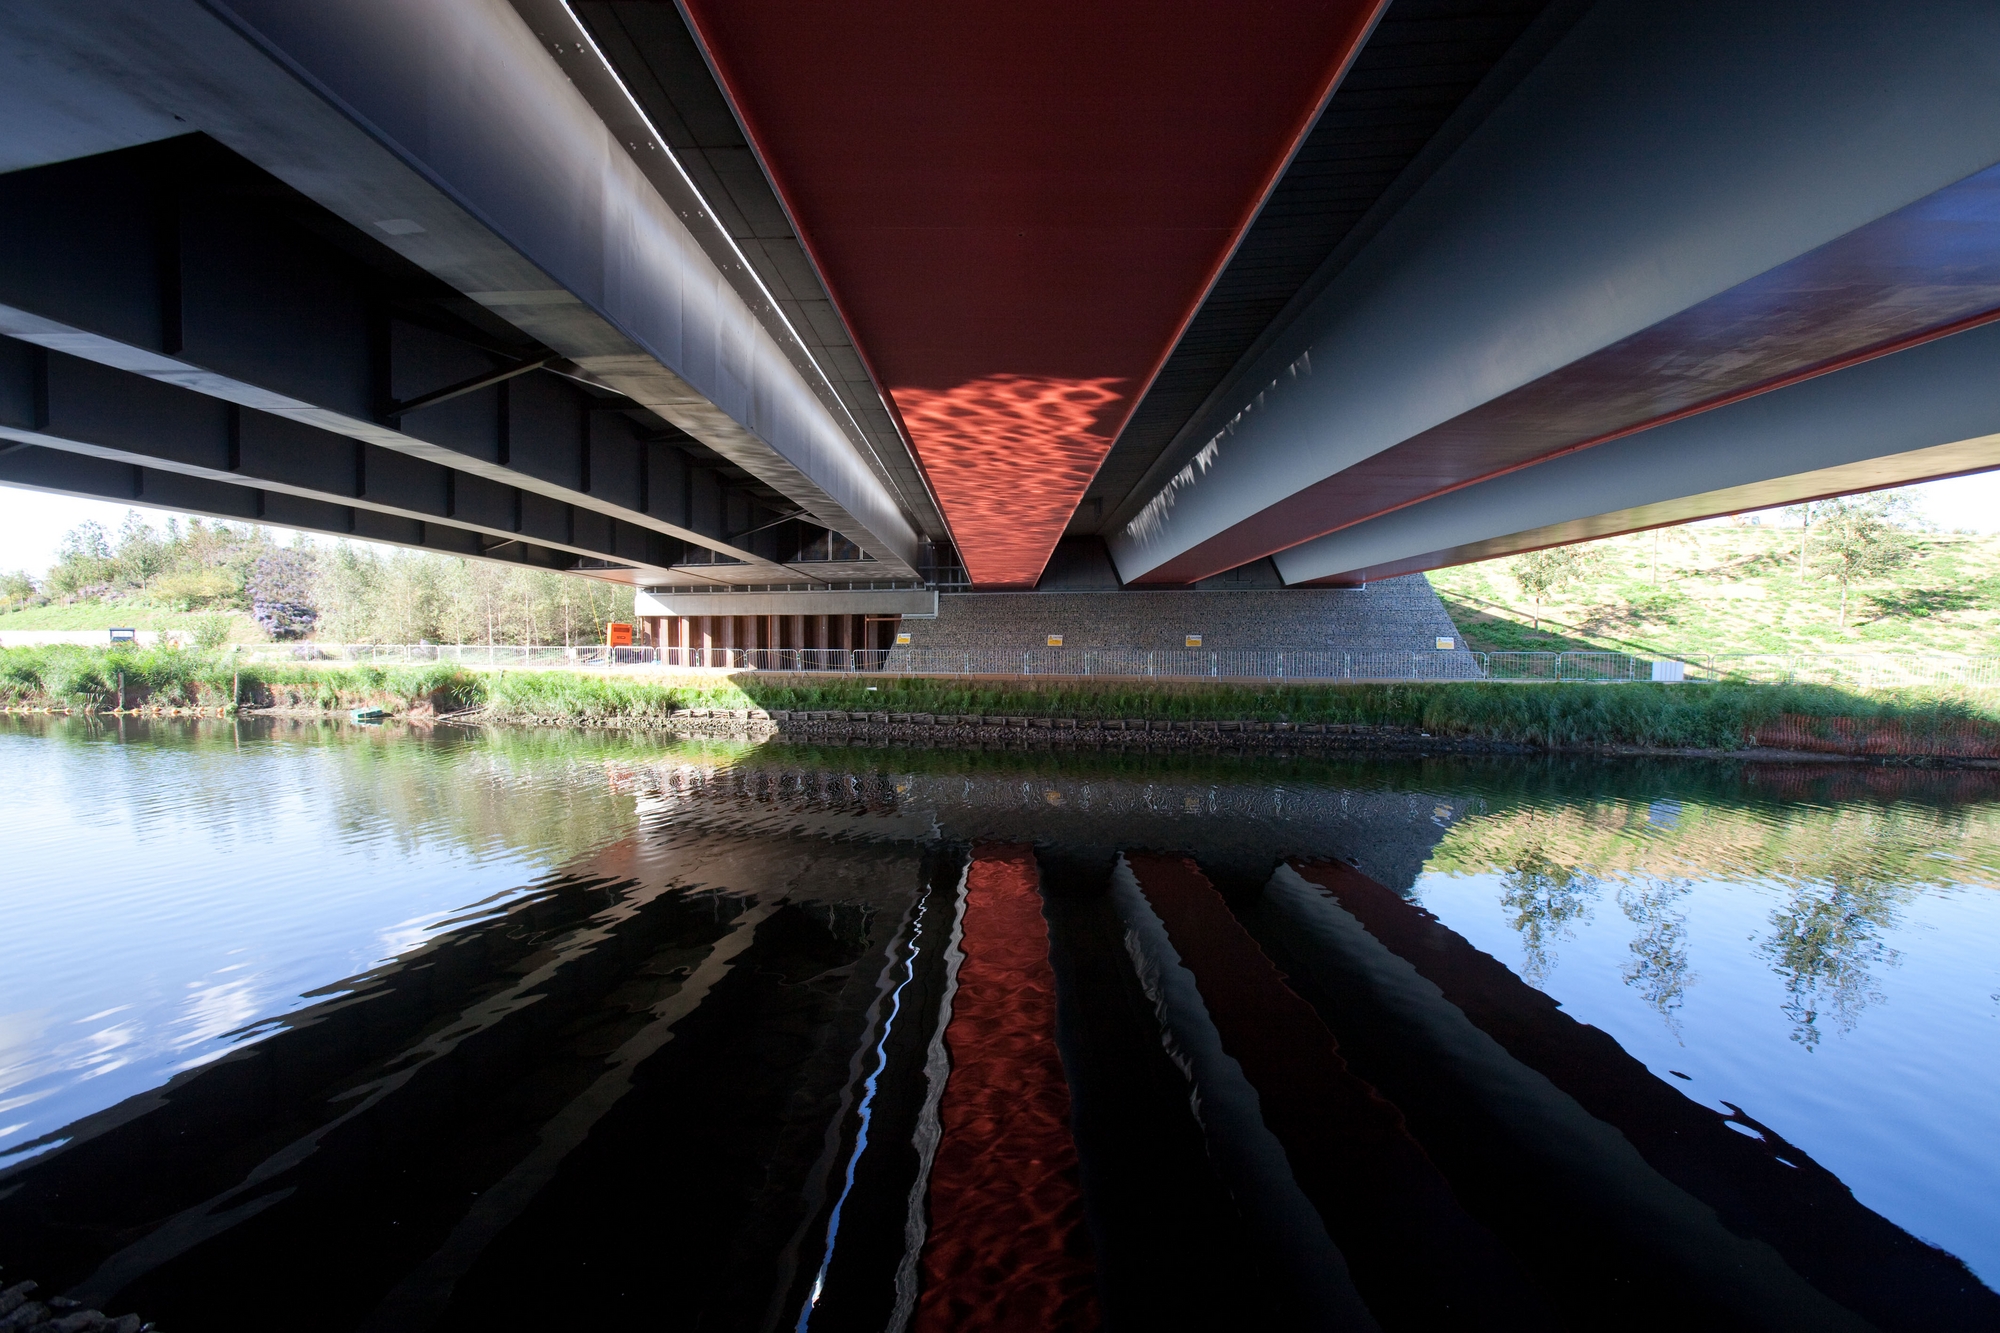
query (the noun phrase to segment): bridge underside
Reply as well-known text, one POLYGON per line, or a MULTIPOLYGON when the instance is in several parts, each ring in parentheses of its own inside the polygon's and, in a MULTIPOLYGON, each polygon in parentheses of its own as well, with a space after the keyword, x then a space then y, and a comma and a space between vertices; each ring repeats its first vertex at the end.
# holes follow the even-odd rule
POLYGON ((1541 17, 1481 86, 1274 319, 1243 343, 1232 366, 1130 489, 1106 494, 1102 534, 1128 582, 1180 586, 1268 556, 1288 583, 1362 580, 1704 516, 1995 466, 1996 405, 1965 398, 1990 376, 1982 324, 2000 314, 2000 114, 1972 91, 1991 78, 2000 17, 1986 6, 1939 4, 1889 15, 1865 5, 1762 5, 1752 25, 1738 6, 1659 6, 1607 1, 1541 17), (1836 423, 1833 401, 1865 414, 1836 423))
POLYGON ((25 0, 0 16, 0 271, 0 481, 616 579, 677 598, 729 595, 758 616, 805 592, 879 599, 825 614, 900 614, 912 590, 1247 589, 1350 585, 1622 531, 2000 466, 2000 102, 2000 10, 1968 0, 1887 9, 1858 0, 1657 6, 1641 0, 1382 0, 1133 9, 1032 3, 994 14, 887 0, 840 7, 611 0, 289 5, 278 0, 25 0))

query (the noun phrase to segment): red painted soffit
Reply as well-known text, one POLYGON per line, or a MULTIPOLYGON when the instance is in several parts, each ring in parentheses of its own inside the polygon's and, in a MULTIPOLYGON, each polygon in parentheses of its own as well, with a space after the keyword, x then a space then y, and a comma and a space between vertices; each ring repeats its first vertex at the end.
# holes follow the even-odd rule
MULTIPOLYGON (((1438 495, 2000 319, 2000 167, 1988 168, 1807 253, 1300 490, 1183 553, 1137 581, 1150 584, 1185 585, 1438 495)), ((1399 574, 1453 561, 1398 567, 1399 574)))
POLYGON ((1032 587, 1103 458, 1387 0, 1161 0, 1157 3, 967 5, 870 0, 840 5, 757 0, 687 0, 691 21, 859 347, 905 425, 975 585, 1032 587))

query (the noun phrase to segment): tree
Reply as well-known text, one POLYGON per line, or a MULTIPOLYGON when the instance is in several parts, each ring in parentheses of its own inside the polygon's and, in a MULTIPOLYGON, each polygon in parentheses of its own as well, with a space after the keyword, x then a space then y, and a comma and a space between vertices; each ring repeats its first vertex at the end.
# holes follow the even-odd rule
POLYGON ((282 640, 306 637, 318 617, 315 595, 318 573, 312 550, 296 546, 288 549, 274 549, 259 556, 252 568, 247 588, 254 620, 274 638, 282 640))
POLYGON ((1788 515, 1795 517, 1799 520, 1801 532, 1799 553, 1798 576, 1803 581, 1807 572, 1807 554, 1811 525, 1827 502, 1818 502, 1809 501, 1787 508, 1784 512, 1788 515))
MULTIPOLYGON (((249 610, 263 630, 280 639, 311 637, 346 643, 462 643, 529 644, 596 640, 603 621, 632 619, 633 588, 555 572, 342 542, 315 545, 302 536, 290 546, 280 546, 266 529, 197 518, 170 519, 156 530, 134 510, 114 536, 98 523, 84 523, 64 536, 58 560, 40 587, 24 574, 0 577, 0 610, 60 598, 136 596, 183 612, 249 610)), ((199 626, 219 640, 232 618, 216 613, 199 626)))
POLYGON ((165 569, 171 556, 171 550, 137 510, 127 510, 119 531, 118 542, 114 558, 118 578, 128 585, 144 589, 165 569))
POLYGON ((1533 627, 1539 629, 1539 613, 1544 600, 1559 589, 1583 577, 1596 563, 1596 553, 1580 546, 1562 546, 1529 553, 1515 559, 1511 572, 1514 579, 1532 600, 1534 606, 1533 627))
POLYGON ((34 580, 23 570, 0 574, 0 609, 10 609, 34 604, 38 599, 38 589, 34 580))
POLYGON ((1813 563, 1841 585, 1839 623, 1845 627, 1849 590, 1854 583, 1879 578, 1911 562, 1916 550, 1901 527, 1909 518, 1909 502, 1906 497, 1877 494, 1820 502, 1815 518, 1820 528, 1819 547, 1813 563))
POLYGON ((114 563, 109 535, 103 525, 92 521, 82 524, 66 533, 59 544, 57 558, 47 575, 46 586, 55 595, 70 598, 107 591, 114 574, 114 563))

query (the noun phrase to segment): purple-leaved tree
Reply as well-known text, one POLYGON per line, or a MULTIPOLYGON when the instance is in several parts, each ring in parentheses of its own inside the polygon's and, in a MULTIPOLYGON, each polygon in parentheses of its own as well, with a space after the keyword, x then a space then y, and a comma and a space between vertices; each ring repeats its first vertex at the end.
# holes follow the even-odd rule
POLYGON ((314 601, 315 566, 312 552, 294 547, 269 551, 258 557, 252 569, 247 588, 255 621, 277 640, 302 638, 310 632, 318 616, 314 601))

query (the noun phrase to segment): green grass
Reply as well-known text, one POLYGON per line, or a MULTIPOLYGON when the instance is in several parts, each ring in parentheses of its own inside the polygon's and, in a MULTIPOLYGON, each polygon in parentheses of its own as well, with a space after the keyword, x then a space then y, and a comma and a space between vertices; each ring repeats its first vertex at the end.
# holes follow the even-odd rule
MULTIPOLYGON (((1248 686, 1191 684, 1142 692, 1126 687, 1067 683, 1042 689, 1002 687, 940 679, 912 679, 883 685, 870 695, 859 682, 803 688, 738 677, 733 681, 741 697, 765 708, 890 709, 897 711, 1072 717, 1087 719, 1249 720, 1395 727, 1438 735, 1541 744, 1625 744, 1670 747, 1731 748, 1742 744, 1757 727, 1782 715, 1898 719, 1916 733, 1969 720, 2000 722, 2000 698, 1947 692, 1860 692, 1810 685, 1734 685, 1416 683, 1405 685, 1248 686)), ((718 697, 710 706, 746 706, 718 697)))
POLYGON ((260 640, 266 637, 246 612, 175 611, 134 598, 115 602, 85 601, 65 605, 53 604, 0 613, 0 632, 41 630, 98 631, 120 626, 143 630, 195 630, 206 617, 216 614, 228 615, 234 623, 232 637, 245 642, 260 640))
POLYGON ((540 721, 628 722, 663 719, 677 707, 753 707, 725 686, 708 692, 646 677, 614 676, 562 670, 523 670, 484 675, 487 707, 497 720, 540 721))
POLYGON ((1546 745, 1607 744, 1727 749, 1743 745, 1756 728, 1782 715, 1895 719, 1916 734, 1966 721, 2000 723, 2000 698, 1947 692, 1858 692, 1812 685, 1495 684, 1319 685, 1162 684, 1146 691, 1117 683, 1062 682, 1009 684, 936 678, 846 676, 821 681, 747 673, 727 678, 605 678, 563 672, 512 672, 492 681, 491 705, 498 719, 646 719, 679 707, 929 713, 1200 721, 1241 720, 1395 727, 1445 736, 1546 745))
POLYGON ((1539 629, 1533 625, 1535 609, 1511 576, 1511 558, 1433 571, 1429 577, 1471 648, 1478 651, 1607 649, 1651 656, 1699 656, 1711 653, 1867 652, 1878 651, 2000 653, 2000 537, 1913 533, 1916 559, 1886 579, 1851 589, 1847 625, 1839 623, 1839 586, 1810 568, 1800 577, 1797 528, 1716 525, 1669 529, 1657 534, 1643 533, 1584 544, 1599 557, 1591 574, 1543 604, 1539 629))
POLYGON ((118 673, 124 672, 128 703, 191 706, 224 705, 238 675, 246 703, 334 708, 374 705, 405 708, 427 703, 440 712, 483 704, 494 721, 645 724, 686 708, 859 711, 1198 721, 1237 720, 1394 727, 1438 736, 1545 745, 1606 744, 1727 749, 1741 746, 1758 727, 1783 715, 1895 720, 1914 735, 1971 722, 2000 726, 2000 696, 1936 692, 1859 692, 1813 685, 1738 685, 1416 683, 1403 685, 1270 685, 1171 683, 1142 691, 1118 682, 995 682, 871 676, 812 678, 746 673, 731 677, 611 676, 568 670, 472 672, 450 665, 386 667, 287 664, 238 666, 227 652, 60 647, 0 649, 0 702, 44 706, 109 707, 118 673))

